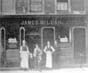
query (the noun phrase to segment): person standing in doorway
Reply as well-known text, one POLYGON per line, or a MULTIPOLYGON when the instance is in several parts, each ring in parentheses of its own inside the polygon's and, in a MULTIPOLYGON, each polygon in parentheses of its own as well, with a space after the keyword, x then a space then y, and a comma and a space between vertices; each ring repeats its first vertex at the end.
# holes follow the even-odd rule
POLYGON ((29 51, 28 46, 26 44, 25 40, 23 40, 22 45, 20 48, 20 53, 21 61, 20 65, 22 69, 28 69, 29 67, 29 54, 31 56, 32 55, 29 51))
POLYGON ((54 50, 53 46, 51 46, 49 41, 47 41, 47 44, 44 49, 44 53, 46 54, 46 67, 48 68, 52 68, 52 64, 53 66, 52 61, 52 53, 55 52, 55 48, 54 50))
POLYGON ((42 53, 42 52, 38 45, 39 44, 36 44, 34 50, 33 54, 34 58, 35 62, 34 60, 35 64, 35 68, 37 69, 38 68, 39 69, 40 62, 42 58, 41 59, 42 53))

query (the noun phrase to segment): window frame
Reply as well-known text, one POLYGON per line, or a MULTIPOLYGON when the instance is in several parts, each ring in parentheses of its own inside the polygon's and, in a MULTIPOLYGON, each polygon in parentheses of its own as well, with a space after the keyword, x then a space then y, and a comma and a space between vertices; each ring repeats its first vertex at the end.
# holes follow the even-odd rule
MULTIPOLYGON (((55 15, 56 13, 56 0, 54 0, 54 2, 55 6, 53 7, 55 7, 54 12, 55 13, 48 13, 48 15, 55 15)), ((43 0, 44 4, 43 2, 44 6, 43 4, 44 11, 44 14, 46 14, 45 9, 45 2, 44 1, 46 0, 43 0)))
MULTIPOLYGON (((57 44, 69 43, 73 42, 72 41, 72 32, 71 28, 69 28, 69 32, 68 37, 69 35, 68 42, 60 42, 57 44)), ((55 39, 57 38, 56 36, 55 39)))
MULTIPOLYGON (((60 10, 61 11, 69 11, 67 12, 71 13, 71 0, 68 0, 67 6, 68 4, 68 9, 66 10, 60 10)), ((55 10, 56 12, 55 13, 57 14, 59 10, 58 10, 57 9, 57 3, 58 5, 57 0, 55 0, 55 10)))
MULTIPOLYGON (((30 11, 29 13, 32 15, 37 14, 35 15, 40 15, 44 14, 44 0, 41 0, 41 4, 42 8, 41 12, 37 11, 31 11, 31 0, 30 1, 30 5, 28 7, 30 7, 30 11)), ((28 9, 29 9, 29 8, 28 8, 28 9)))

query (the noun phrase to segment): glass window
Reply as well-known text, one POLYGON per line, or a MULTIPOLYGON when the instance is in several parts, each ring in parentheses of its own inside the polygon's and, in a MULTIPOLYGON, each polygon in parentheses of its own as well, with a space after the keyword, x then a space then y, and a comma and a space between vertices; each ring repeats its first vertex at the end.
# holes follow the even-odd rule
POLYGON ((70 31, 69 27, 67 27, 63 25, 60 25, 56 27, 56 39, 57 43, 69 43, 70 41, 70 36, 69 33, 70 35, 70 31))
POLYGON ((31 12, 42 12, 42 7, 43 9, 42 1, 44 0, 31 0, 30 3, 31 4, 30 9, 31 12))
POLYGON ((68 10, 68 0, 57 0, 57 10, 68 10))
POLYGON ((28 5, 29 1, 27 0, 16 0, 16 13, 27 13, 28 11, 28 5))
POLYGON ((30 13, 30 12, 32 13, 35 12, 33 13, 38 12, 42 12, 43 8, 43 2, 42 1, 44 0, 16 0, 16 13, 30 13))
POLYGON ((6 29, 6 49, 18 49, 19 41, 18 43, 19 37, 19 25, 15 25, 17 24, 15 22, 12 26, 12 24, 7 24, 6 29), (8 27, 9 27, 9 28, 8 29, 8 27))
POLYGON ((71 9, 73 12, 76 11, 78 12, 85 11, 85 6, 88 6, 85 4, 88 4, 88 1, 87 3, 88 0, 85 1, 86 0, 71 0, 71 9), (84 2, 85 2, 85 3, 84 4, 84 2))
POLYGON ((3 3, 1 3, 2 7, 2 13, 4 14, 8 14, 6 15, 10 14, 14 14, 15 12, 15 0, 4 0, 0 1, 3 3))
POLYGON ((47 14, 54 14, 55 12, 55 0, 44 0, 44 12, 47 14))

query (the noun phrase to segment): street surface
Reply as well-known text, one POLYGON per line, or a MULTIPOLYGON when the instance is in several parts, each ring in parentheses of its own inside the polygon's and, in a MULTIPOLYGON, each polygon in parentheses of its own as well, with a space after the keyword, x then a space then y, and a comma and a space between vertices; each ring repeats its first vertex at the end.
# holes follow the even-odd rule
POLYGON ((71 68, 65 69, 66 68, 62 69, 56 70, 51 70, 45 71, 47 70, 39 71, 34 71, 26 70, 28 71, 24 70, 20 70, 14 71, 16 70, 12 71, 13 70, 9 71, 0 71, 0 73, 88 73, 88 68, 71 68))

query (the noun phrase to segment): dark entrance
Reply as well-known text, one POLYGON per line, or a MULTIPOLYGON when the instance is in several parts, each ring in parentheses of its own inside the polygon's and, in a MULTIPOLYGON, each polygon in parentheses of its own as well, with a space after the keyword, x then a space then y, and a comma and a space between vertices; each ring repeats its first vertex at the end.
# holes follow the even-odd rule
POLYGON ((55 34, 55 28, 53 27, 43 27, 42 30, 42 42, 41 42, 43 50, 44 48, 47 44, 47 41, 50 41, 51 45, 54 46, 55 34))

